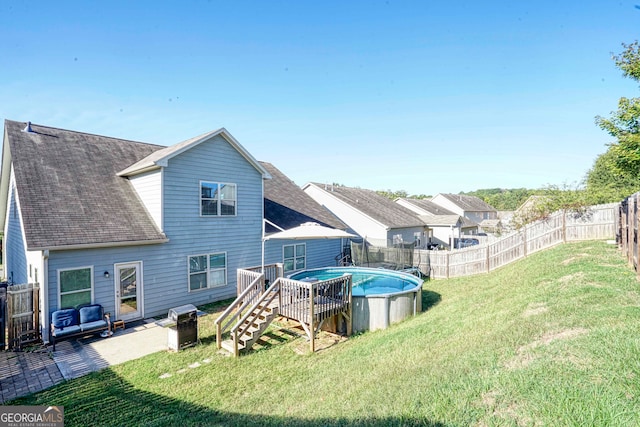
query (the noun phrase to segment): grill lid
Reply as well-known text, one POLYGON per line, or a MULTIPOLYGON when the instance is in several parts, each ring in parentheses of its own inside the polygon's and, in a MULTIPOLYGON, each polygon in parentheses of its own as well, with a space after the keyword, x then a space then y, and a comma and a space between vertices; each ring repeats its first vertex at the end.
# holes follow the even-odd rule
POLYGON ((195 317, 197 313, 197 308, 192 304, 187 304, 177 307, 173 308, 169 310, 168 315, 169 320, 176 322, 182 319, 195 317))

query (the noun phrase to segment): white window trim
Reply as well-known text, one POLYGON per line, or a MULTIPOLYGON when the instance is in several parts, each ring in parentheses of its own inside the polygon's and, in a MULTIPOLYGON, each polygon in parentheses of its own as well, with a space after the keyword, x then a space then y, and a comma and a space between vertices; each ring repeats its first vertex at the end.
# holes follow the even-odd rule
MULTIPOLYGON (((65 308, 61 306, 61 288, 60 273, 65 271, 69 271, 86 269, 90 269, 91 287, 91 299, 90 303, 93 304, 95 300, 94 299, 94 266, 81 266, 77 267, 67 268, 57 270, 57 303, 58 309, 65 308)), ((84 292, 82 291, 76 291, 72 292, 68 292, 64 294, 69 294, 78 292, 84 292)))
POLYGON ((306 269, 306 262, 307 258, 306 243, 296 243, 292 244, 282 245, 282 249, 283 269, 286 260, 285 255, 285 248, 288 247, 293 246, 294 250, 293 264, 294 268, 294 269, 290 270, 286 270, 287 273, 292 272, 298 271, 306 269), (298 258, 296 255, 296 247, 298 246, 304 246, 305 250, 304 251, 304 266, 301 268, 295 268, 296 266, 296 259, 298 258))
POLYGON ((228 259, 226 251, 218 251, 220 252, 215 252, 199 254, 187 255, 187 284, 189 293, 194 292, 199 292, 223 287, 228 285, 228 259), (207 286, 203 288, 197 289, 191 289, 191 285, 190 280, 192 274, 190 271, 190 258, 202 256, 206 257, 207 262, 206 277, 206 282, 207 286), (210 286, 210 274, 211 270, 210 261, 210 256, 215 255, 219 255, 224 254, 225 261, 224 274, 224 282, 225 283, 213 286, 210 286))
POLYGON ((214 218, 235 217, 237 216, 238 208, 238 185, 235 183, 214 181, 200 180, 199 183, 199 194, 198 198, 199 206, 198 208, 200 217, 207 218, 214 218), (223 199, 217 198, 217 215, 204 215, 202 209, 202 183, 210 184, 234 186, 235 190, 235 207, 233 215, 222 215, 222 211, 221 200, 223 199))

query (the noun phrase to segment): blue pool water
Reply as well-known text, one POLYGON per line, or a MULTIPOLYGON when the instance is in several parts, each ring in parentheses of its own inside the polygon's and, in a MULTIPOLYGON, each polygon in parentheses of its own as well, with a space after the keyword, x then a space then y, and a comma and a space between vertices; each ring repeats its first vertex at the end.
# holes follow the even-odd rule
POLYGON ((411 290, 422 285, 422 280, 416 277, 406 273, 401 273, 388 270, 357 267, 333 267, 329 268, 306 270, 289 276, 292 280, 316 279, 321 281, 343 276, 344 274, 352 274, 352 296, 359 296, 393 294, 411 290))

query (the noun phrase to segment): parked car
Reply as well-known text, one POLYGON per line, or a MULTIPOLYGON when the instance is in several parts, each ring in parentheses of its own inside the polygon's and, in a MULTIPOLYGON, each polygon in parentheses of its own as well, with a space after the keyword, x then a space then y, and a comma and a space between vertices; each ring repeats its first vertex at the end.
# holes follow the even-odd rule
POLYGON ((440 249, 440 245, 437 243, 433 242, 429 242, 428 244, 427 242, 426 248, 429 250, 438 250, 440 249))
POLYGON ((479 245, 479 240, 474 238, 462 238, 460 239, 456 239, 455 244, 455 248, 464 248, 476 245, 479 245))

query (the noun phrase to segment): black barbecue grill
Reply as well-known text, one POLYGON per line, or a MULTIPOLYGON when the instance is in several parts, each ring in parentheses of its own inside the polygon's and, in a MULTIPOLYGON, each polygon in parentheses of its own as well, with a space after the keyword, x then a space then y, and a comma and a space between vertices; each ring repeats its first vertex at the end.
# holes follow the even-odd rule
POLYGON ((169 349, 177 351, 193 345, 197 344, 198 340, 197 308, 191 304, 187 304, 182 306, 176 307, 169 310, 168 315, 169 326, 168 343, 169 349))

